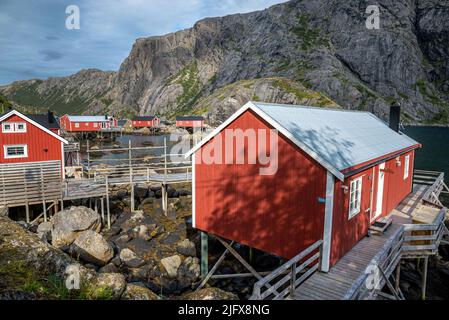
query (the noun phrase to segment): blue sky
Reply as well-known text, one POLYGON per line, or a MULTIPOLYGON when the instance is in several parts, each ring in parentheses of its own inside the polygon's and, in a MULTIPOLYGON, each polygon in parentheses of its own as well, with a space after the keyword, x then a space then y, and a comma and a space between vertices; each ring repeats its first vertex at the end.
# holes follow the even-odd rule
POLYGON ((190 27, 198 20, 202 18, 263 9, 286 0, 80 0, 0 0, 0 84, 6 84, 16 80, 36 78, 46 79, 50 76, 62 76, 71 74, 86 68, 96 68, 104 70, 117 70, 120 64, 129 53, 135 38, 164 34, 190 27), (67 30, 65 24, 67 16, 65 8, 70 5, 77 5, 80 10, 80 30, 67 30))

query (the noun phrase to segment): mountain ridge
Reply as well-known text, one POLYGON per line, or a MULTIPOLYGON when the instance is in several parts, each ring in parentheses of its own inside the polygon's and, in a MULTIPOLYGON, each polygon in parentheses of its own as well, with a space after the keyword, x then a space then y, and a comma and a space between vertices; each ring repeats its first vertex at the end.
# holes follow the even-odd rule
POLYGON ((34 103, 43 108, 49 106, 58 112, 81 113, 107 113, 121 116, 154 113, 171 118, 180 114, 202 114, 213 124, 217 124, 235 111, 239 104, 252 95, 276 103, 304 103, 305 99, 293 99, 290 86, 304 93, 311 92, 327 97, 329 105, 337 105, 344 108, 370 111, 385 120, 390 103, 397 102, 403 106, 403 123, 448 123, 449 95, 449 5, 433 0, 379 0, 381 25, 380 30, 369 30, 365 28, 367 1, 349 0, 344 2, 332 0, 292 0, 260 11, 203 19, 195 23, 193 27, 164 35, 136 39, 128 56, 117 71, 83 70, 71 76, 44 80, 27 80, 0 87, 0 91, 16 104, 34 103), (257 81, 251 89, 245 88, 245 81, 257 81), (279 81, 284 82, 289 85, 279 87, 279 81))

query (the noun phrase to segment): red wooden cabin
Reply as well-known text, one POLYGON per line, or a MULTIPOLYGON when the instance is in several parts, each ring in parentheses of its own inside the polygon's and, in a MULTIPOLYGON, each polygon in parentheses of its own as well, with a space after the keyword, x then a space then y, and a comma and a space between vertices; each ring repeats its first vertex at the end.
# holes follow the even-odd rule
POLYGON ((69 143, 64 139, 58 135, 59 129, 57 122, 52 113, 49 112, 48 115, 25 115, 15 110, 12 110, 0 116, 1 129, 0 136, 0 164, 19 163, 26 163, 50 161, 56 160, 61 162, 61 172, 64 172, 64 150, 63 145, 69 143))
POLYGON ((403 134, 391 129, 373 114, 365 112, 249 102, 203 140, 187 154, 193 155, 193 226, 203 231, 279 256, 289 259, 319 240, 323 240, 322 270, 327 271, 360 240, 367 235, 370 224, 391 212, 411 191, 415 149, 419 148, 420 144, 403 134), (246 161, 241 165, 235 157, 243 155, 247 160, 251 151, 266 155, 274 144, 267 136, 263 141, 259 135, 255 146, 248 142, 252 132, 266 132, 270 129, 277 130, 277 169, 272 175, 262 175, 260 170, 271 165, 258 159, 254 162, 246 161), (225 145, 227 132, 238 132, 238 138, 225 145), (212 162, 206 157, 211 155, 223 161, 212 162), (244 143, 237 144, 239 137, 244 143))
POLYGON ((143 127, 152 128, 159 127, 160 123, 160 119, 156 116, 137 116, 132 119, 132 127, 139 128, 145 128, 143 127))
POLYGON ((60 124, 61 128, 68 132, 98 132, 104 129, 108 129, 113 128, 118 126, 118 122, 114 117, 108 116, 74 116, 66 114, 60 118, 60 124))
POLYGON ((184 116, 180 117, 176 117, 176 127, 189 128, 195 128, 199 127, 200 128, 204 127, 204 118, 200 116, 184 116))

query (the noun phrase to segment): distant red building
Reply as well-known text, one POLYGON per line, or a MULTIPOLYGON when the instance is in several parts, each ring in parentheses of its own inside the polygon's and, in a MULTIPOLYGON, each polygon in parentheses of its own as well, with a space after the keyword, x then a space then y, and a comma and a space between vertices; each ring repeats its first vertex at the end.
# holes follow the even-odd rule
POLYGON ((25 115, 15 110, 12 110, 0 116, 1 131, 0 134, 0 164, 17 163, 26 163, 50 161, 56 160, 61 162, 61 172, 64 172, 64 150, 63 145, 69 143, 58 134, 59 130, 59 125, 51 112, 46 115, 25 115))
POLYGON ((360 240, 367 235, 370 225, 380 218, 387 215, 412 191, 415 150, 422 145, 405 135, 391 129, 371 113, 365 112, 294 106, 276 105, 249 102, 192 149, 187 155, 192 155, 193 167, 193 226, 203 231, 289 259, 319 240, 323 240, 322 270, 326 271, 342 257, 360 240), (249 157, 250 151, 268 155, 271 142, 262 144, 258 137, 255 149, 244 136, 242 145, 234 143, 224 148, 225 134, 237 131, 241 133, 277 130, 277 169, 272 175, 260 175, 260 168, 266 168, 266 163, 258 162, 238 164, 237 156, 249 157), (217 162, 202 161, 204 156, 211 156, 211 146, 215 146, 213 153, 225 159, 217 162), (226 157, 231 157, 232 163, 225 161, 226 157))
POLYGON ((179 117, 176 117, 176 127, 189 128, 200 128, 204 127, 204 118, 200 116, 183 116, 179 117))
POLYGON ((150 128, 154 128, 159 127, 160 123, 160 119, 156 116, 137 116, 132 119, 132 127, 139 128, 143 128, 145 127, 150 128))
POLYGON ((74 116, 66 114, 60 118, 60 125, 62 129, 68 132, 97 132, 108 129, 113 128, 118 126, 118 120, 111 116, 74 116))

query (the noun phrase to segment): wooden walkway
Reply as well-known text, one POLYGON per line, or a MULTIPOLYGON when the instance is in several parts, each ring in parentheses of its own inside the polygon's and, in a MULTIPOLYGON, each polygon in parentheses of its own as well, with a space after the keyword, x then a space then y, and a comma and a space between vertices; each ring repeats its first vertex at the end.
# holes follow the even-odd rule
MULTIPOLYGON (((399 287, 398 272, 401 259, 410 258, 424 258, 424 269, 427 270, 428 257, 438 252, 438 247, 444 236, 449 235, 449 231, 444 224, 447 209, 442 205, 438 198, 441 193, 449 193, 449 189, 444 183, 444 174, 433 172, 419 172, 430 177, 428 182, 413 185, 413 192, 396 207, 390 214, 391 224, 387 230, 380 234, 372 234, 362 239, 326 273, 318 271, 317 258, 321 257, 322 244, 321 240, 311 246, 266 276, 255 283, 251 299, 256 300, 270 299, 283 300, 333 300, 376 299, 379 295, 389 299, 405 299, 399 287), (386 284, 390 290, 392 295, 381 291, 386 284)), ((423 276, 422 295, 425 299, 425 290, 426 276, 423 276)))
MULTIPOLYGON (((367 269, 381 252, 388 250, 391 245, 390 241, 393 237, 397 237, 399 229, 405 224, 411 223, 413 214, 421 207, 421 200, 428 187, 424 185, 414 185, 413 193, 408 196, 390 215, 394 222, 383 235, 372 235, 363 239, 346 254, 336 265, 332 267, 328 273, 316 272, 312 276, 296 289, 294 296, 289 296, 288 299, 303 300, 338 300, 349 299, 348 295, 360 279, 366 272, 367 269)), ((394 270, 389 270, 390 274, 394 270)))

